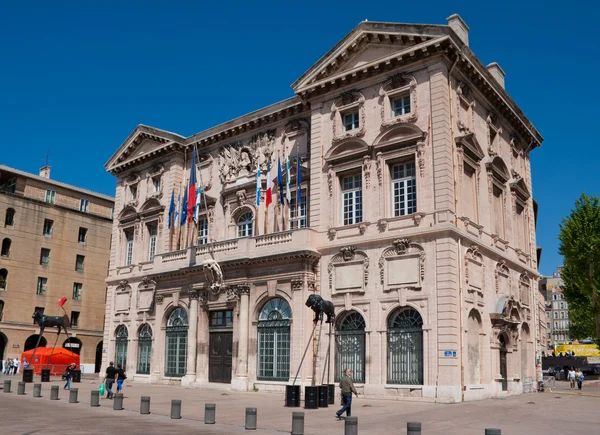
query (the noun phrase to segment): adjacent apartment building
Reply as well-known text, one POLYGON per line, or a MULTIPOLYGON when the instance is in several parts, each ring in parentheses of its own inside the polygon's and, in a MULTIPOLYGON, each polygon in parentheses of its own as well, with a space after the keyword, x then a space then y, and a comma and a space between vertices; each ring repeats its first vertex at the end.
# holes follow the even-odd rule
POLYGON ((128 377, 147 382, 234 389, 281 390, 297 376, 302 385, 338 380, 343 368, 351 367, 358 390, 368 396, 451 402, 518 394, 534 375, 539 315, 545 315, 539 298, 530 155, 542 142, 542 137, 505 90, 505 73, 496 62, 485 67, 469 48, 469 27, 455 14, 443 26, 362 21, 292 85, 295 96, 189 137, 139 125, 105 165, 117 182, 107 299, 103 367, 112 359, 127 366, 128 377), (302 354, 313 332, 313 313, 304 303, 314 292, 333 302, 336 317, 331 341, 319 327, 320 347, 315 344, 301 367, 302 354), (180 227, 180 216, 170 212, 183 198, 193 164, 201 190, 198 223, 180 227), (278 182, 278 161, 283 166, 282 183, 278 182), (314 371, 311 353, 318 350, 314 371), (329 349, 331 364, 324 364, 329 349))
POLYGON ((558 272, 550 276, 545 276, 540 279, 540 286, 546 297, 546 309, 547 337, 546 337, 548 349, 554 349, 557 345, 570 343, 571 341, 569 332, 571 324, 569 317, 568 303, 565 299, 562 289, 563 283, 560 274, 562 267, 558 267, 558 272))
POLYGON ((69 299, 63 307, 70 319, 70 337, 57 336, 55 328, 46 329, 39 346, 62 346, 79 353, 84 372, 99 371, 102 349, 104 308, 106 289, 105 280, 108 267, 114 198, 50 179, 50 166, 44 166, 37 175, 0 165, 0 238, 1 242, 0 271, 0 360, 20 357, 22 352, 34 348, 38 339, 39 326, 33 322, 32 315, 35 311, 49 315, 65 315, 57 303, 63 296, 69 299))

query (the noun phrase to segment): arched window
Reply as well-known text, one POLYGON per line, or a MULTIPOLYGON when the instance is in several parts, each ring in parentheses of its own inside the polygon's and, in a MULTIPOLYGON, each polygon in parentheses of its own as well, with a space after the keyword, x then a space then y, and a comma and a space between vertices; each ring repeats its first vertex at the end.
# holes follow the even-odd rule
POLYGON ((15 209, 9 208, 6 210, 5 221, 5 226, 13 226, 14 224, 15 209))
POLYGON ((261 310, 258 323, 258 379, 265 380, 272 380, 287 381, 289 378, 290 356, 290 326, 291 310, 289 304, 284 300, 280 298, 275 298, 268 301, 261 310))
POLYGON ((4 239, 3 240, 1 250, 1 256, 4 257, 8 257, 10 253, 11 239, 7 238, 6 238, 4 239))
POLYGON ((481 361, 482 347, 482 323, 480 315, 476 309, 472 309, 469 314, 467 321, 466 347, 467 351, 468 364, 465 368, 466 382, 468 384, 480 384, 482 379, 482 366, 481 361))
POLYGON ((0 290, 4 290, 5 292, 7 285, 7 279, 8 273, 7 269, 0 269, 0 290))
POLYGON ((123 324, 117 327, 115 334, 116 339, 115 352, 115 366, 121 364, 124 370, 126 370, 127 364, 128 337, 128 333, 127 329, 123 324))
POLYGON ((176 308, 170 315, 167 323, 166 334, 166 355, 165 376, 176 376, 181 377, 185 375, 186 371, 187 349, 188 319, 186 311, 182 308, 176 308))
POLYGON ((143 324, 140 328, 138 334, 138 357, 137 374, 150 374, 150 367, 152 347, 152 330, 148 324, 143 324))
POLYGON ((252 223, 253 219, 253 216, 251 212, 246 212, 239 217, 237 221, 238 233, 238 237, 251 237, 253 233, 252 223))
POLYGON ((389 317, 387 334, 388 360, 388 369, 387 382, 391 384, 413 384, 418 385, 423 384, 423 330, 422 332, 423 321, 419 313, 415 310, 411 308, 399 308, 389 317))
POLYGON ((352 369, 352 376, 355 382, 364 383, 365 379, 365 322, 362 316, 354 310, 343 315, 338 322, 336 334, 336 352, 335 356, 336 360, 335 380, 338 381, 346 368, 352 369))
POLYGON ((76 354, 79 355, 81 354, 82 346, 82 341, 75 337, 68 337, 63 343, 63 348, 67 349, 76 354))

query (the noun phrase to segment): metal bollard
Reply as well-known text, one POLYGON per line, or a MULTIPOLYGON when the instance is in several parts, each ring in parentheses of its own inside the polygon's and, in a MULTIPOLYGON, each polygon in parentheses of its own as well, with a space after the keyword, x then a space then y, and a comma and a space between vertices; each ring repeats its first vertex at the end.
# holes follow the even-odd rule
POLYGON ((20 395, 25 395, 25 391, 26 383, 24 382, 18 382, 18 390, 17 394, 20 395))
POLYGON ((90 406, 93 407, 99 407, 100 405, 100 398, 99 391, 97 390, 92 390, 91 393, 91 397, 90 406))
POLYGON ((172 400, 171 403, 171 419, 180 419, 181 417, 181 400, 172 400))
POLYGON ((38 398, 42 397, 41 393, 42 387, 42 385, 38 383, 36 384, 34 384, 33 396, 34 398, 38 398))
POLYGON ((350 416, 352 417, 346 417, 345 420, 344 435, 358 435, 358 417, 354 416, 350 416))
POLYGON ((500 429, 492 428, 486 428, 485 431, 485 435, 501 435, 501 431, 500 429))
POLYGON ((304 435, 304 412, 293 412, 292 415, 292 424, 291 435, 304 435))
POLYGON ((407 422, 407 435, 421 435, 421 423, 419 422, 407 422))
POLYGON ((123 410, 123 394, 121 393, 116 393, 113 398, 113 410, 123 410))
POLYGON ((257 426, 257 409, 255 408, 246 408, 245 427, 246 430, 256 430, 257 426))
POLYGON ((140 414, 150 414, 150 397, 148 396, 143 396, 141 397, 140 410, 140 414))
POLYGON ((52 386, 51 387, 51 391, 50 400, 59 400, 59 386, 55 385, 54 385, 52 386))
POLYGON ((216 416, 216 404, 211 403, 207 403, 206 405, 205 403, 205 410, 204 423, 207 424, 215 424, 216 416))
POLYGON ((78 388, 71 388, 70 390, 69 399, 69 403, 79 403, 78 398, 78 388))
POLYGON ((4 393, 11 393, 11 380, 4 380, 4 393))

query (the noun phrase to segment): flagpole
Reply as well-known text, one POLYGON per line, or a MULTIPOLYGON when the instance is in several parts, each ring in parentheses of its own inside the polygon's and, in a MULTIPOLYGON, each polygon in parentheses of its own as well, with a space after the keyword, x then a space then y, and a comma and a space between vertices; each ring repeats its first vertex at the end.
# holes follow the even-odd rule
POLYGON ((296 206, 296 211, 295 218, 298 224, 295 229, 299 229, 299 211, 301 196, 301 184, 300 175, 301 173, 299 153, 299 146, 298 141, 296 145, 297 151, 297 179, 296 206))

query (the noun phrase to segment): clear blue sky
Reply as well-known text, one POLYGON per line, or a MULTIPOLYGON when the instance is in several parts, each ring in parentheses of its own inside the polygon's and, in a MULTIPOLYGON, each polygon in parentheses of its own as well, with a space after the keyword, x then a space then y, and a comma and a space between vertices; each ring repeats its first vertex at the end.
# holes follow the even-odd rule
POLYGON ((114 196, 115 179, 104 171, 103 165, 133 129, 141 122, 187 136, 293 95, 289 85, 362 20, 444 24, 447 16, 458 12, 470 27, 470 47, 485 64, 496 60, 506 72, 506 89, 546 139, 543 145, 532 153, 534 195, 540 206, 537 241, 543 248, 541 272, 550 275, 562 261, 557 252, 558 225, 582 191, 599 195, 597 168, 600 156, 596 115, 600 92, 598 83, 599 53, 596 37, 598 7, 589 2, 494 2, 448 2, 348 1, 251 2, 149 1, 118 1, 3 2, 0 9, 0 163, 37 173, 49 148, 53 178, 114 196))

